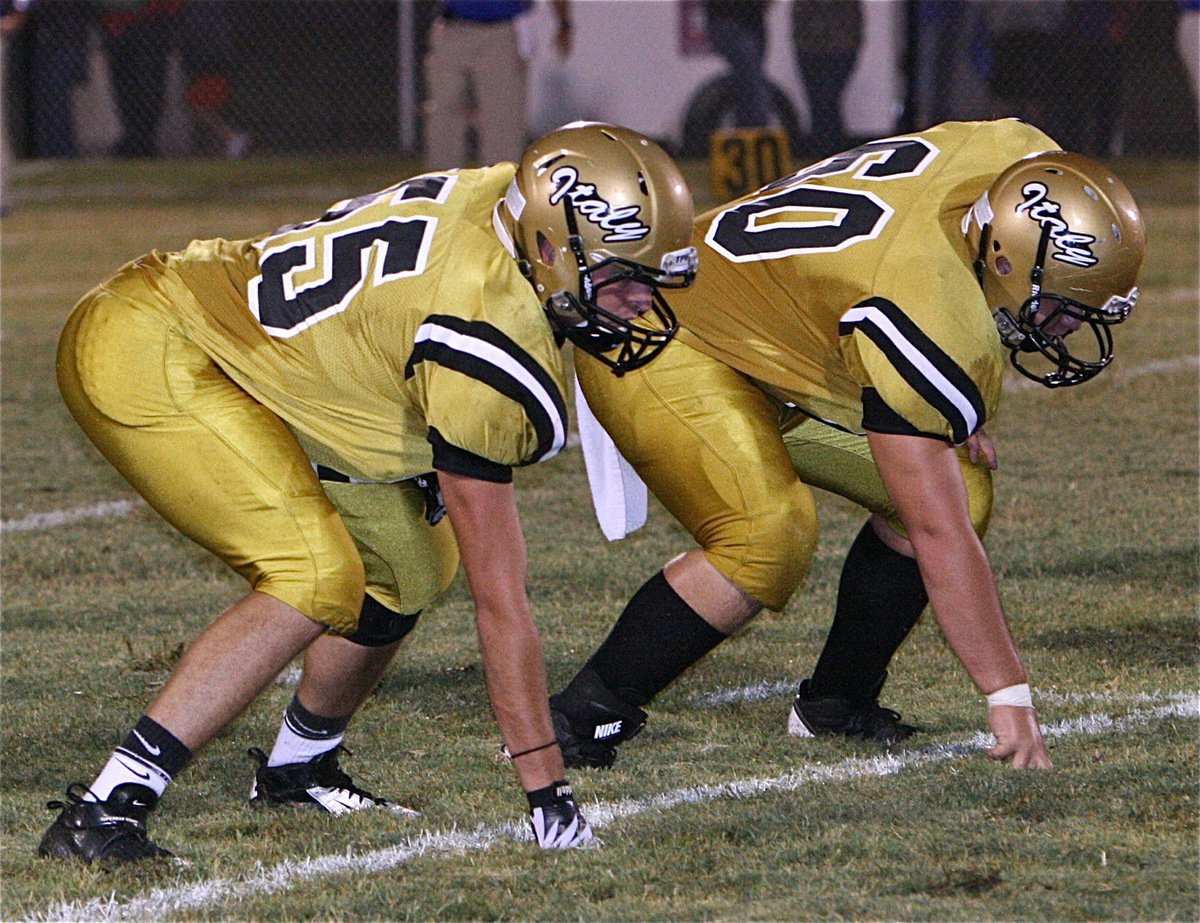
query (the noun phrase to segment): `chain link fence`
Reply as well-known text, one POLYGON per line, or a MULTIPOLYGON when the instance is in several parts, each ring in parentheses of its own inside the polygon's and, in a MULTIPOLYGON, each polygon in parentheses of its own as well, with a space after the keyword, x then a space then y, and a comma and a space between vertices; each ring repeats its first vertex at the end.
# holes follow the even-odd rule
MULTIPOLYGON (((423 0, 42 0, 31 5, 22 28, 7 41, 4 88, 6 125, 18 157, 143 156, 389 153, 419 157, 423 90, 421 59, 440 4, 423 0)), ((1066 147, 1101 156, 1197 157, 1194 38, 1183 38, 1181 16, 1195 14, 1194 3, 1158 0, 864 0, 862 37, 852 55, 854 70, 840 104, 840 125, 850 141, 924 127, 939 121, 1016 115, 1038 124, 1066 147)), ((530 105, 522 117, 532 135, 574 117, 603 118, 631 125, 684 154, 704 154, 710 132, 734 124, 741 85, 705 39, 695 0, 574 0, 575 39, 570 57, 557 61, 545 46, 530 66, 530 105)), ((829 140, 798 71, 789 0, 768 4, 768 76, 773 84, 769 118, 785 126, 797 155, 828 153, 829 140)))

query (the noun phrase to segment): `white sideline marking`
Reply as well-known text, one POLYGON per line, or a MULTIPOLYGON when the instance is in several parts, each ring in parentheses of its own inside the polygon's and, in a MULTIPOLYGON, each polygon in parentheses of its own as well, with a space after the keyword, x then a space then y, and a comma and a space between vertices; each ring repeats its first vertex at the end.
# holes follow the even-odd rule
POLYGON ((144 503, 140 500, 104 501, 87 507, 33 514, 19 519, 3 521, 0 525, 0 532, 33 531, 40 531, 86 519, 99 518, 114 518, 127 515, 144 503))
MULTIPOLYGON (((765 680, 734 688, 721 688, 713 692, 689 696, 686 701, 690 707, 705 709, 713 709, 744 702, 761 702, 784 697, 794 697, 799 685, 799 679, 778 681, 765 680)), ((1035 704, 1050 703, 1059 705, 1104 702, 1120 702, 1132 704, 1152 704, 1170 697, 1163 694, 1136 693, 1125 695, 1100 692, 1060 693, 1053 690, 1034 688, 1035 704)))
POLYGON ((290 665, 281 672, 275 679, 275 684, 284 687, 293 687, 298 686, 302 675, 302 668, 298 665, 290 665))
POLYGON ((716 708, 741 702, 760 702, 785 696, 794 697, 800 683, 798 679, 785 681, 762 681, 738 688, 719 689, 715 692, 692 696, 687 702, 694 707, 705 708, 716 708))
MULTIPOLYGON (((339 874, 369 874, 393 870, 414 858, 430 855, 451 855, 469 851, 484 851, 508 841, 532 839, 523 821, 478 827, 475 831, 432 831, 406 839, 397 845, 357 855, 350 853, 284 862, 239 879, 218 878, 178 887, 153 889, 148 895, 123 902, 110 898, 58 904, 29 919, 71 921, 154 920, 260 894, 284 891, 294 883, 339 874)), ((873 776, 886 777, 912 767, 960 758, 992 745, 991 735, 980 733, 961 740, 914 751, 866 759, 854 758, 827 765, 812 765, 772 778, 754 778, 666 792, 645 798, 585 804, 584 811, 592 825, 598 829, 623 818, 686 805, 796 791, 810 785, 873 776)), ((1169 704, 1115 718, 1105 714, 1095 714, 1042 727, 1046 737, 1065 737, 1113 732, 1169 718, 1188 718, 1200 715, 1200 694, 1191 693, 1173 698, 1169 704)))
MULTIPOLYGON (((1115 383, 1162 373, 1169 373, 1200 367, 1200 357, 1190 355, 1155 361, 1128 368, 1115 367, 1096 379, 1097 382, 1115 383)), ((1044 389, 1040 383, 1023 378, 1006 379, 1003 388, 1005 393, 1025 392, 1044 389)))

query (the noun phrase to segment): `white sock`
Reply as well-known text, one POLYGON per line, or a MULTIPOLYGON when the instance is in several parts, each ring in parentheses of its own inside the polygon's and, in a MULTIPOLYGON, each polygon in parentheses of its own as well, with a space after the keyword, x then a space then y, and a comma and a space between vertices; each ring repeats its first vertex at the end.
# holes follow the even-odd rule
MULTIPOLYGON (((123 749, 117 749, 88 789, 97 801, 105 801, 114 789, 123 784, 132 783, 144 786, 154 791, 155 795, 161 797, 171 779, 161 768, 140 759, 135 755, 123 749)), ((92 801, 93 797, 85 796, 85 800, 92 801)))
POLYGON ((344 735, 319 739, 304 736, 296 732, 285 718, 281 726, 268 760, 268 766, 273 767, 287 764, 306 762, 331 750, 340 744, 344 735))

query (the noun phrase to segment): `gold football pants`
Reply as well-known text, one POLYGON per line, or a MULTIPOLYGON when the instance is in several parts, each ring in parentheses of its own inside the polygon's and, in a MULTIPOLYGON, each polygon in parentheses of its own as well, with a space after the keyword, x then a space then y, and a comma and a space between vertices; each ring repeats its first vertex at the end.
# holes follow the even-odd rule
POLYGON ((459 557, 448 521, 431 528, 424 520, 424 494, 413 484, 321 484, 298 442, 282 420, 229 379, 180 329, 160 288, 159 259, 153 254, 129 264, 77 304, 58 343, 58 380, 67 406, 91 441, 148 503, 176 529, 225 561, 256 590, 275 597, 340 633, 354 632, 365 590, 394 612, 414 613, 451 582, 459 557))
MULTIPOLYGON (((850 434, 813 419, 785 412, 745 376, 676 339, 652 363, 619 379, 600 363, 575 352, 576 370, 591 409, 656 497, 695 538, 707 558, 721 573, 767 608, 781 610, 809 572, 818 536, 818 520, 810 485, 838 494, 887 519, 900 534, 905 533, 875 467, 865 435, 850 434)), ((972 465, 963 446, 958 452, 968 491, 973 522, 980 535, 986 530, 992 499, 991 472, 985 465, 972 465)))

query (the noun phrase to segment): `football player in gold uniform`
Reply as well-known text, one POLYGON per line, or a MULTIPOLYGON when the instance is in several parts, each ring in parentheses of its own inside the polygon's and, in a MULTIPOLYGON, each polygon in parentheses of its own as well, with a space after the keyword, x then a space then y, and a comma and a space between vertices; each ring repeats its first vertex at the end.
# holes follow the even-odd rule
POLYGON ((165 686, 89 787, 73 783, 38 851, 45 856, 125 861, 168 854, 147 838, 145 820, 173 776, 302 651, 304 672, 271 756, 261 754, 252 796, 263 802, 315 805, 333 813, 388 803, 357 788, 336 763, 338 745, 350 716, 378 681, 419 611, 447 586, 460 560, 471 592, 492 708, 530 804, 530 820, 539 846, 563 849, 587 843, 592 834, 575 806, 549 715, 540 643, 525 592, 526 553, 512 487, 512 468, 552 457, 564 446, 567 425, 560 346, 565 337, 621 374, 653 358, 674 332, 674 320, 658 288, 687 285, 695 272, 691 197, 679 171, 662 150, 634 131, 595 123, 573 123, 534 142, 517 164, 425 175, 335 206, 321 217, 249 241, 197 240, 181 252, 145 254, 83 297, 61 335, 57 374, 67 406, 99 450, 167 521, 241 573, 251 588, 190 645, 165 686))
POLYGON ((610 765, 618 743, 638 732, 647 720, 643 707, 678 675, 765 607, 781 610, 809 570, 818 531, 810 485, 850 497, 872 514, 846 557, 832 630, 812 676, 801 683, 788 723, 793 735, 841 734, 894 742, 914 730, 877 702, 888 664, 928 601, 947 641, 989 703, 988 720, 998 742, 989 754, 1021 768, 1050 766, 1029 692, 1028 676, 1009 633, 982 540, 991 510, 994 451, 982 427, 996 412, 1007 357, 1024 374, 1052 388, 1077 384, 1099 373, 1112 358, 1111 330, 1131 312, 1145 241, 1140 214, 1125 186, 1102 165, 1063 151, 1041 131, 1014 119, 987 123, 955 123, 866 144, 823 161, 696 219, 703 268, 696 286, 675 301, 681 332, 652 365, 617 380, 584 355, 576 367, 587 401, 628 462, 701 546, 671 561, 632 598, 609 636, 551 706, 568 765, 610 765))

